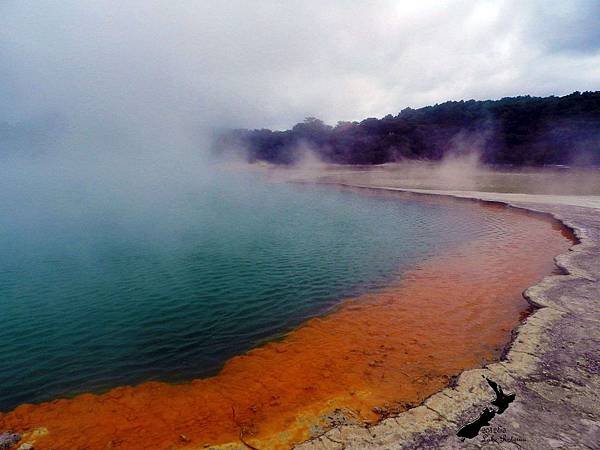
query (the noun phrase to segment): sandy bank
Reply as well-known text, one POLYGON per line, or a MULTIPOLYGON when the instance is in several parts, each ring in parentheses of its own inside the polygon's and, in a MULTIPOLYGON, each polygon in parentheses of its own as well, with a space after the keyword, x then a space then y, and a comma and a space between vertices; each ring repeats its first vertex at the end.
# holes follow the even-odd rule
POLYGON ((414 189, 403 188, 399 187, 374 186, 355 184, 348 184, 348 186, 380 189, 434 195, 440 195, 488 201, 501 202, 515 206, 525 207, 527 209, 535 209, 526 204, 577 206, 587 208, 600 209, 600 196, 590 195, 553 195, 537 194, 515 193, 503 193, 454 190, 414 189))

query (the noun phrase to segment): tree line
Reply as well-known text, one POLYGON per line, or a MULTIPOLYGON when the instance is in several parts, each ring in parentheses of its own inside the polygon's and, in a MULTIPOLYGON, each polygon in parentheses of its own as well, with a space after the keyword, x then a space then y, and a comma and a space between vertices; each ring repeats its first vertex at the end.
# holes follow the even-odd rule
POLYGON ((564 96, 537 97, 523 96, 481 101, 451 101, 417 109, 405 108, 396 115, 388 115, 382 118, 368 118, 358 122, 339 122, 333 127, 316 118, 310 117, 286 131, 235 129, 220 133, 215 141, 215 150, 221 152, 240 151, 249 162, 264 161, 277 164, 292 164, 302 158, 307 148, 325 162, 345 164, 379 164, 407 159, 439 160, 449 153, 479 152, 482 162, 490 164, 531 165, 600 165, 600 92, 577 92, 564 96))

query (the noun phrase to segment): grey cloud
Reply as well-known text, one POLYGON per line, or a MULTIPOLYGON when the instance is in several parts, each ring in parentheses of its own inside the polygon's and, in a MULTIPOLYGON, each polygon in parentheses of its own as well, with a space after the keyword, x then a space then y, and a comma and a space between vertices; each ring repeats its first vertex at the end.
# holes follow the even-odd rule
POLYGON ((531 9, 531 31, 532 39, 540 44, 547 51, 552 53, 559 52, 568 52, 598 54, 600 50, 600 3, 596 0, 574 0, 576 1, 549 3, 536 3, 531 9))
POLYGON ((176 129, 178 136, 211 126, 287 127, 311 114, 332 122, 394 113, 407 106, 417 107, 450 99, 491 98, 529 93, 536 95, 564 94, 574 90, 598 89, 600 59, 598 27, 591 26, 598 17, 598 2, 456 1, 452 2, 342 1, 305 2, 187 1, 25 1, 0 3, 0 122, 31 123, 35 116, 58 115, 83 138, 114 136, 170 139, 176 129))

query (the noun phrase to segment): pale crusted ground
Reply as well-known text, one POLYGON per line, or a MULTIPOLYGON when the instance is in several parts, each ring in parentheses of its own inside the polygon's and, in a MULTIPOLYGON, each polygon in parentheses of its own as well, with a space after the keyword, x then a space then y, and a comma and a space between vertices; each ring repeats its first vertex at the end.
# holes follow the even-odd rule
POLYGON ((573 229, 581 242, 555 261, 567 274, 546 277, 542 282, 526 291, 526 297, 535 305, 541 307, 516 331, 514 343, 504 359, 483 369, 464 371, 455 385, 429 398, 424 404, 369 428, 357 425, 339 427, 297 447, 301 449, 355 449, 478 448, 573 449, 600 448, 600 195, 539 195, 512 193, 479 192, 467 190, 404 189, 398 186, 384 186, 381 179, 366 183, 349 171, 333 180, 328 177, 287 173, 283 178, 295 181, 312 181, 389 190, 404 190, 429 195, 444 195, 508 203, 514 206, 551 214, 573 229), (484 377, 496 381, 506 392, 516 394, 516 398, 502 414, 498 414, 472 439, 462 439, 457 436, 458 430, 477 419, 485 408, 498 411, 491 403, 496 397, 484 377))
MULTIPOLYGON (((600 209, 600 196, 594 195, 559 195, 537 194, 513 193, 504 193, 452 190, 418 189, 406 189, 395 187, 377 186, 378 189, 405 191, 416 193, 438 195, 444 195, 462 198, 468 198, 489 201, 498 201, 517 205, 518 204, 525 207, 531 203, 547 205, 553 205, 576 206, 590 208, 600 209)), ((350 183, 350 186, 371 188, 373 186, 350 183)))

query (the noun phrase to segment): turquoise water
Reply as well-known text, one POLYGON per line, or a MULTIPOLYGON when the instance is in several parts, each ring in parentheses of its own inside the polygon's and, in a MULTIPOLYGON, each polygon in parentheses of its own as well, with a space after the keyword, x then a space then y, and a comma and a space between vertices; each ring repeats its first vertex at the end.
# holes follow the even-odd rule
POLYGON ((183 381, 216 373, 227 359, 294 328, 308 318, 328 311, 344 298, 379 287, 419 261, 467 238, 482 227, 476 210, 366 195, 328 187, 265 183, 253 177, 229 174, 201 183, 163 191, 159 182, 148 196, 134 190, 75 188, 71 185, 36 190, 32 186, 0 199, 0 362, 0 410, 8 410, 23 402, 35 402, 149 380, 183 381))

